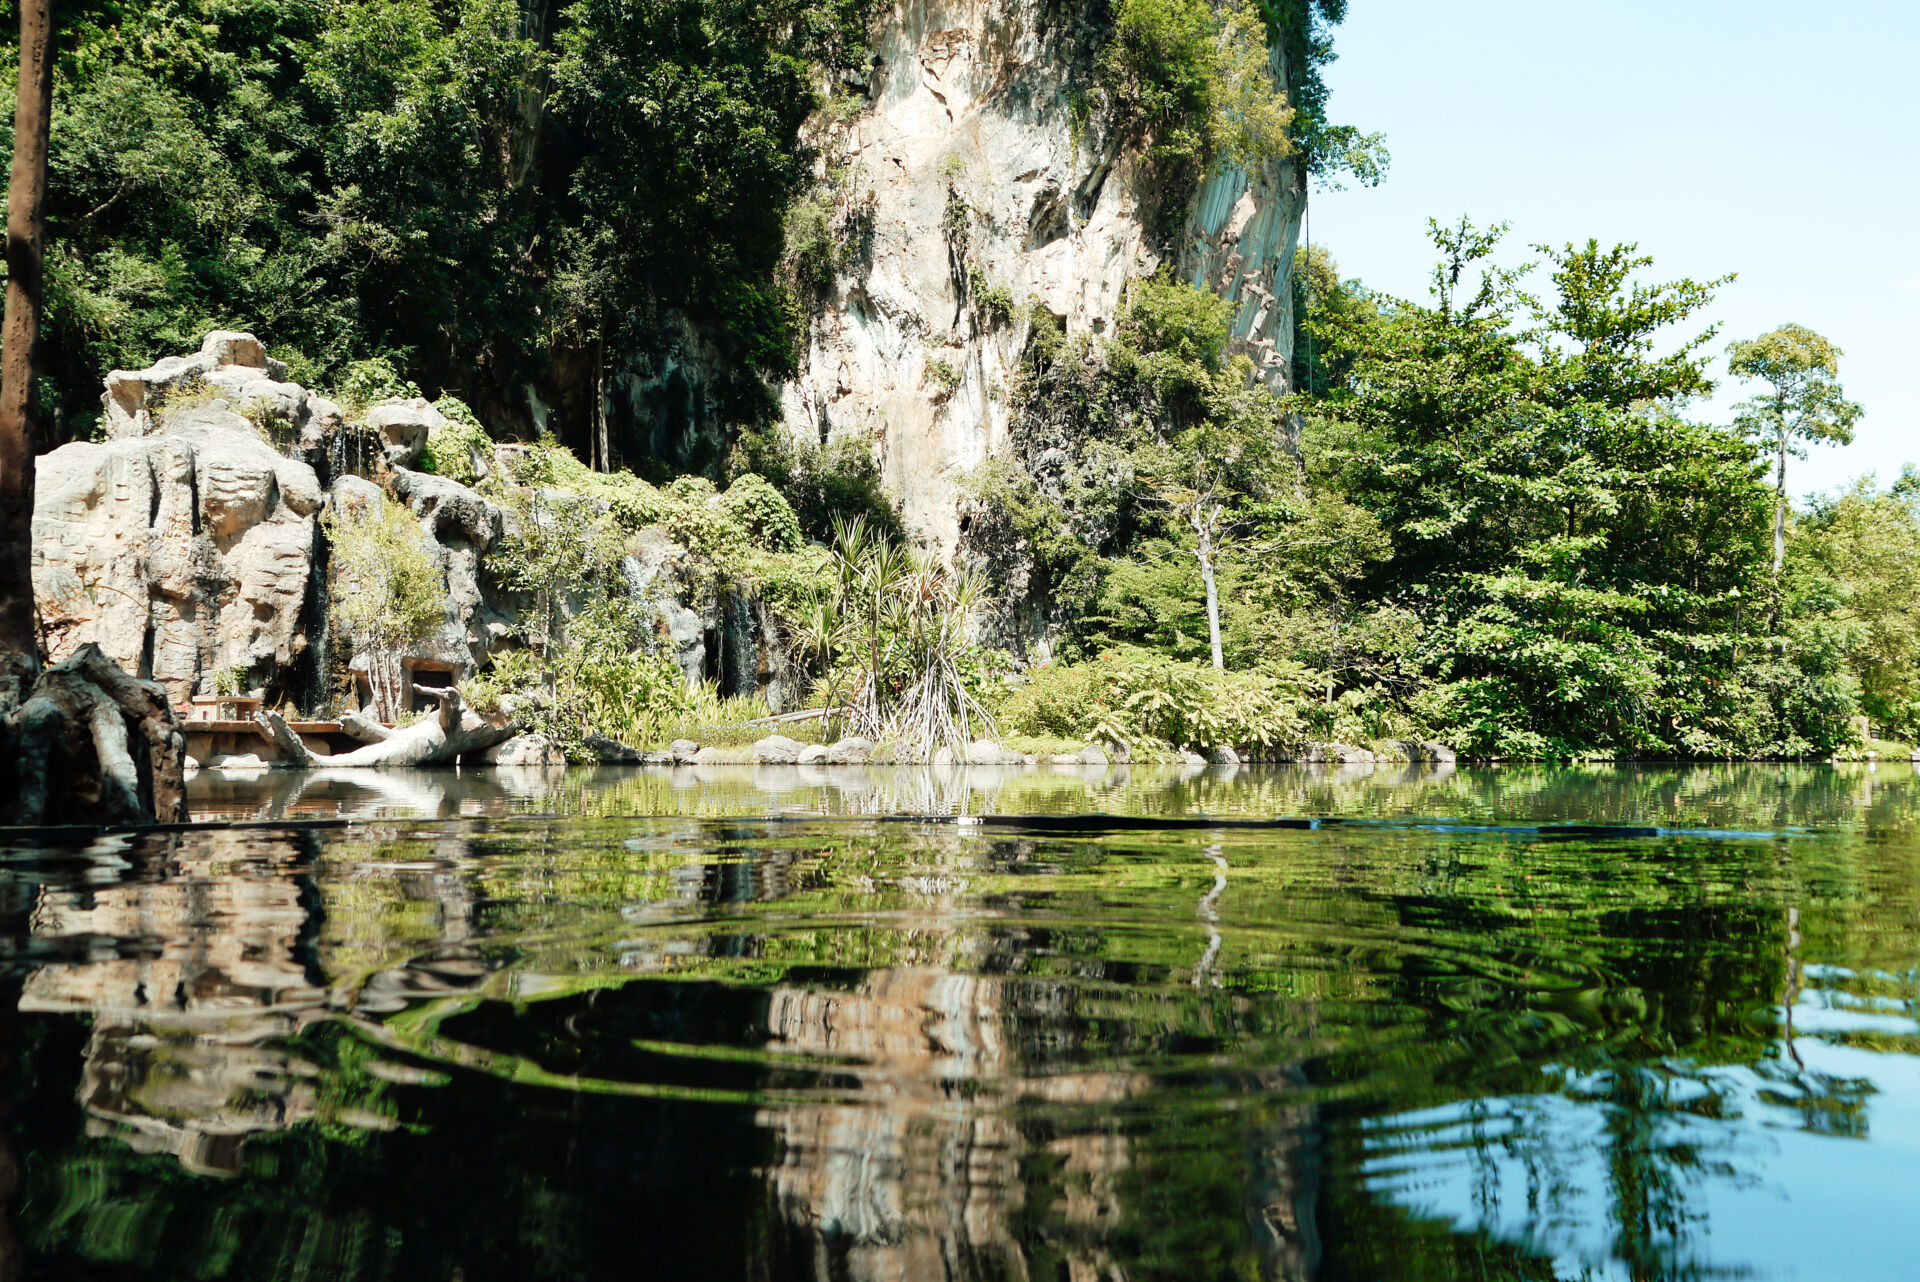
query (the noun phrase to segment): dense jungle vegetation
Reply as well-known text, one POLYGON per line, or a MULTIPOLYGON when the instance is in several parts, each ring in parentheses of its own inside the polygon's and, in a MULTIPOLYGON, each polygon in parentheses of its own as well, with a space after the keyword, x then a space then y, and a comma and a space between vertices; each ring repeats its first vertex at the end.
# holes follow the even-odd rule
MULTIPOLYGON (((187 349, 218 325, 255 331, 307 386, 329 384, 354 362, 381 359, 425 388, 455 392, 496 429, 530 433, 544 416, 570 445, 587 440, 595 392, 624 364, 696 346, 720 379, 700 392, 715 424, 750 427, 772 416, 771 383, 792 372, 801 302, 781 265, 788 208, 813 184, 815 153, 800 139, 803 120, 832 95, 857 105, 868 68, 871 0, 77 0, 60 6, 50 192, 45 401, 58 443, 90 432, 101 375, 187 349)), ((1085 72, 1103 137, 1152 133, 1162 148, 1204 162, 1228 107, 1213 39, 1222 25, 1204 0, 1090 0, 1043 6, 1045 23, 1085 72), (1177 122, 1195 111, 1204 127, 1182 135, 1177 122)), ((1331 54, 1324 31, 1345 0, 1271 0, 1258 22, 1295 53, 1298 144, 1333 164, 1372 164, 1371 140, 1326 123, 1316 65, 1331 54)), ((675 462, 716 470, 725 441, 674 438, 675 462)), ((635 467, 669 467, 631 450, 635 467)))
MULTIPOLYGON (((537 538, 503 552, 503 572, 538 598, 542 582, 594 585, 576 619, 536 612, 521 680, 572 690, 548 716, 571 743, 598 722, 646 738, 723 709, 682 695, 612 585, 619 541, 659 526, 771 601, 818 695, 867 700, 873 729, 907 715, 881 706, 938 667, 947 715, 985 703, 1011 735, 1248 750, 1431 737, 1480 755, 1822 756, 1920 738, 1920 476, 1872 482, 1788 511, 1786 458, 1806 440, 1846 440, 1861 410, 1843 398, 1833 345, 1795 325, 1735 346, 1731 368, 1757 391, 1731 426, 1698 419, 1717 336, 1686 327, 1724 281, 1653 283, 1631 245, 1538 247, 1532 271, 1502 266, 1498 229, 1436 225, 1433 297, 1398 300, 1346 279, 1319 249, 1295 263, 1293 395, 1267 393, 1228 339, 1229 306, 1166 275, 1136 281, 1112 334, 1065 336, 1046 313, 1009 296, 990 300, 1025 343, 1011 454, 974 475, 958 572, 830 550, 837 517, 861 517, 861 547, 901 544, 905 531, 863 450, 796 446, 768 428, 809 298, 836 262, 805 214, 817 170, 801 124, 816 110, 859 111, 870 6, 866 0, 94 0, 62 6, 50 193, 45 403, 57 442, 93 431, 101 374, 187 349, 219 325, 253 329, 307 385, 350 389, 345 401, 426 388, 465 416, 432 465, 460 478, 469 452, 537 432, 536 401, 555 436, 527 459, 594 499, 577 547, 537 538), (724 376, 705 392, 725 432, 623 460, 638 476, 594 481, 589 433, 599 389, 622 360, 702 344, 724 376), (986 626, 984 648, 942 612, 908 622, 914 583, 986 626), (915 640, 878 645, 880 602, 915 640)), ((1088 129, 1149 156, 1175 209, 1207 166, 1292 156, 1323 178, 1379 179, 1381 139, 1330 122, 1320 72, 1345 0, 1097 0, 1042 6, 1088 129), (1266 41, 1286 51, 1283 86, 1259 74, 1266 41)))
MULTIPOLYGON (((1734 369, 1760 386, 1732 426, 1699 422, 1687 405, 1709 391, 1714 332, 1685 329, 1721 281, 1649 283, 1633 245, 1542 247, 1525 267, 1496 265, 1501 229, 1433 226, 1437 257, 1430 303, 1396 299, 1344 280, 1320 250, 1296 262, 1296 394, 1276 399, 1252 390, 1244 358, 1227 358, 1226 305, 1177 283, 1142 282, 1111 339, 1044 337, 1030 347, 1013 462, 988 469, 970 537, 982 553, 1022 567, 1026 583, 1004 585, 1048 614, 1065 658, 1158 653, 1286 687, 1306 733, 1353 743, 1429 735, 1484 756, 1799 756, 1882 749, 1868 735, 1909 742, 1920 730, 1910 598, 1920 561, 1920 478, 1909 470, 1886 491, 1869 479, 1793 514, 1766 473, 1805 439, 1847 439, 1860 411, 1841 394, 1832 344, 1794 325, 1734 347, 1734 369), (1769 554, 1777 510, 1786 536, 1780 563, 1769 554)), ((1033 684, 1068 683, 1087 664, 1039 669, 1033 684)))

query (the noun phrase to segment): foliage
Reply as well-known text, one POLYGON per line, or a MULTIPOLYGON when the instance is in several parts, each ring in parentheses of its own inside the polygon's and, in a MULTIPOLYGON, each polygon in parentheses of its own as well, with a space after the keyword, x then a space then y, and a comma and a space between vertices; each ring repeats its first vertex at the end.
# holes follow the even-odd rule
POLYGON ((1301 705, 1314 677, 1303 669, 1287 666, 1272 671, 1226 672, 1141 649, 1120 646, 1086 663, 1045 665, 1034 668, 998 711, 1003 725, 1015 732, 1121 744, 1131 749, 1184 748, 1199 750, 1229 746, 1253 752, 1297 748, 1306 737, 1301 705))
POLYGON ((1748 432, 1692 420, 1684 406, 1712 388, 1706 370, 1712 330, 1681 330, 1723 281, 1648 282, 1632 245, 1536 247, 1550 289, 1542 299, 1526 288, 1529 268, 1495 265, 1500 229, 1432 228, 1440 253, 1431 305, 1414 305, 1342 280, 1326 255, 1302 255, 1295 367, 1304 391, 1276 401, 1228 349, 1228 307, 1169 279, 1136 282, 1111 340, 1063 336, 1036 321, 1016 393, 1011 456, 974 474, 962 547, 989 571, 1008 630, 1049 629, 1067 659, 1145 644, 1174 661, 1212 657, 1229 671, 1289 665, 1314 675, 1299 720, 1325 739, 1439 738, 1477 755, 1825 756, 1850 742, 1857 709, 1905 733, 1903 593, 1878 591, 1888 613, 1872 619, 1841 582, 1884 583, 1901 573, 1893 499, 1880 499, 1865 534, 1862 498, 1822 516, 1824 569, 1802 529, 1780 611, 1770 610, 1764 539, 1770 497, 1748 432))
POLYGON ((584 739, 595 733, 617 736, 677 718, 689 708, 686 678, 667 656, 659 654, 650 622, 627 591, 620 567, 629 538, 618 515, 587 495, 535 486, 498 491, 509 512, 509 534, 488 557, 488 568, 502 587, 523 597, 522 651, 498 654, 472 695, 478 705, 497 704, 513 694, 513 713, 526 727, 552 736, 573 760, 592 760, 584 739))
POLYGON ((947 399, 958 387, 962 378, 961 371, 945 358, 936 356, 927 358, 924 375, 926 383, 934 389, 937 399, 947 399))
POLYGON ((529 8, 512 0, 348 0, 328 4, 258 0, 113 1, 64 12, 49 195, 49 364, 68 420, 89 416, 102 374, 190 349, 214 326, 253 329, 312 386, 359 360, 381 358, 405 380, 454 388, 477 405, 522 405, 524 383, 552 384, 554 356, 610 344, 643 351, 670 341, 676 314, 710 337, 737 377, 717 390, 722 408, 747 421, 765 405, 758 374, 782 370, 790 358, 773 278, 783 220, 813 161, 798 128, 816 104, 815 72, 865 64, 866 0, 696 0, 657 6, 602 0, 529 8))
POLYGON ((447 421, 446 425, 433 427, 419 463, 420 470, 445 476, 469 486, 477 482, 483 469, 490 470, 492 466, 493 440, 468 407, 455 397, 444 395, 434 403, 434 407, 447 421))
POLYGON ((1860 707, 1878 734, 1907 741, 1920 741, 1920 478, 1910 467, 1888 492, 1879 490, 1869 477, 1836 494, 1820 497, 1793 530, 1788 596, 1797 606, 1795 623, 1810 615, 1835 624, 1845 646, 1847 666, 1860 685, 1860 707))
POLYGON ((419 387, 402 376, 386 356, 376 356, 348 364, 338 378, 334 389, 343 410, 356 419, 372 406, 386 400, 415 398, 421 395, 419 387))
POLYGON ((1853 426, 1865 411, 1857 404, 1846 400, 1838 380, 1838 359, 1843 353, 1826 338, 1804 327, 1790 323, 1751 340, 1735 342, 1728 348, 1729 370, 1739 379, 1764 381, 1772 389, 1741 405, 1739 424, 1764 441, 1851 443, 1853 426))
POLYGON ((597 474, 556 444, 541 443, 501 452, 508 466, 485 483, 486 492, 508 510, 507 534, 489 553, 486 565, 500 587, 520 598, 524 650, 497 655, 470 697, 496 706, 511 695, 516 718, 559 741, 571 759, 591 760, 584 741, 589 734, 606 734, 636 747, 663 743, 694 727, 766 716, 766 708, 725 701, 709 686, 690 684, 667 650, 653 606, 633 596, 626 569, 643 530, 662 533, 693 554, 677 564, 684 588, 708 592, 723 582, 755 592, 783 618, 794 617, 823 584, 818 552, 801 548, 798 520, 777 490, 759 475, 742 474, 721 494, 703 477, 685 476, 658 488, 627 473, 597 474))
POLYGON ((767 480, 750 471, 735 477, 719 501, 719 511, 744 529, 755 543, 773 552, 795 551, 801 546, 802 538, 799 522, 790 504, 767 480))
POLYGON ((611 611, 574 619, 570 647, 546 661, 532 650, 510 651, 496 657, 488 671, 468 683, 468 697, 482 710, 507 707, 524 731, 543 734, 560 744, 569 760, 589 762, 599 758, 585 743, 589 735, 601 735, 638 748, 671 741, 701 706, 715 702, 705 686, 690 691, 685 676, 669 657, 646 653, 627 644, 631 630, 615 625, 602 632, 611 611))
POLYGON ((1394 549, 1359 585, 1365 595, 1402 603, 1422 620, 1419 664, 1433 686, 1405 706, 1464 748, 1499 755, 1564 755, 1595 751, 1724 754, 1825 752, 1846 737, 1847 682, 1815 639, 1784 650, 1758 635, 1765 621, 1747 606, 1757 593, 1766 497, 1751 444, 1738 432, 1685 420, 1678 405, 1707 388, 1703 335, 1662 348, 1664 330, 1699 308, 1717 282, 1640 286, 1631 277, 1645 262, 1627 246, 1605 251, 1593 243, 1548 254, 1555 297, 1543 304, 1520 288, 1524 270, 1491 265, 1499 233, 1462 225, 1433 231, 1441 252, 1431 308, 1373 296, 1373 306, 1315 318, 1308 328, 1348 373, 1310 408, 1307 453, 1318 479, 1373 513, 1394 549))
POLYGON ((863 520, 877 535, 897 540, 905 536, 897 507, 887 493, 874 454, 865 441, 841 436, 825 443, 792 440, 781 428, 743 433, 730 460, 730 474, 757 473, 777 488, 790 503, 804 539, 825 545, 832 537, 835 518, 863 520))
POLYGON ((402 650, 434 634, 444 620, 444 580, 419 524, 402 504, 375 499, 358 511, 329 509, 322 521, 331 549, 332 579, 330 590, 334 626, 368 657, 368 675, 377 715, 391 723, 409 702, 400 688, 402 650))
POLYGON ((1206 0, 1118 0, 1114 7, 1112 33, 1097 59, 1095 77, 1118 135, 1146 143, 1155 160, 1204 164, 1218 157, 1243 167, 1286 155, 1293 149, 1287 132, 1294 114, 1269 68, 1267 28, 1253 5, 1237 2, 1217 12, 1206 0))
MULTIPOLYGON (((677 543, 704 558, 723 574, 739 570, 752 536, 705 477, 683 475, 662 489, 624 471, 610 473, 594 472, 569 451, 549 441, 518 448, 507 479, 518 486, 536 488, 590 524, 605 520, 625 534, 656 527, 677 543)), ((775 539, 791 535, 775 508, 754 493, 752 483, 735 505, 764 521, 775 539)))
POLYGON ((1011 290, 1004 285, 993 282, 976 266, 970 266, 968 272, 968 296, 978 314, 987 325, 998 327, 1010 324, 1015 310, 1015 303, 1011 290))
POLYGON ((1801 443, 1815 441, 1850 444, 1853 425, 1863 414, 1862 406, 1846 400, 1838 380, 1839 349, 1822 336, 1801 326, 1788 324, 1755 339, 1731 344, 1728 353, 1730 370, 1737 378, 1764 380, 1773 389, 1740 405, 1736 424, 1762 443, 1771 443, 1776 455, 1774 573, 1777 578, 1785 565, 1787 516, 1786 463, 1789 452, 1805 457, 1801 443))
POLYGON ((1234 304, 1209 292, 1160 276, 1135 282, 1116 321, 1113 356, 1130 365, 1138 378, 1163 398, 1198 395, 1209 386, 1210 376, 1219 372, 1228 337, 1228 325, 1235 310, 1234 304))
POLYGON ((1345 174, 1370 187, 1383 179, 1390 161, 1383 135, 1332 122, 1327 113, 1329 90, 1320 71, 1334 58, 1330 29, 1345 18, 1347 0, 1258 0, 1273 43, 1279 47, 1287 70, 1289 104, 1294 112, 1292 139, 1308 170, 1328 186, 1339 187, 1345 174))
POLYGON ((976 575, 944 566, 936 557, 881 536, 856 519, 837 523, 830 582, 803 609, 795 621, 796 656, 823 679, 816 695, 825 707, 845 707, 852 732, 876 740, 890 740, 925 757, 942 747, 957 750, 992 731, 993 719, 979 696, 985 676, 981 658, 967 636, 968 619, 978 606, 982 589, 976 575))

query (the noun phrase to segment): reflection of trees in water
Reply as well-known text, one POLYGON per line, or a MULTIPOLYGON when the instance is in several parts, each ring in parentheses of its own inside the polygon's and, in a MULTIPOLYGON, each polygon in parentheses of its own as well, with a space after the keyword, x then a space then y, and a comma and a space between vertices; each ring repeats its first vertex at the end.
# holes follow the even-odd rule
POLYGON ((1142 815, 1341 816, 1360 818, 1449 818, 1474 822, 1621 823, 1720 829, 1920 830, 1920 776, 1909 762, 1840 765, 1507 765, 1491 768, 1370 764, 1233 767, 858 767, 740 766, 649 768, 202 772, 192 786, 193 804, 201 817, 400 816, 456 818, 536 813, 580 818, 660 816, 713 819, 750 815, 1020 814, 1105 813, 1142 815))
MULTIPOLYGON (((1359 1174, 1376 1152, 1366 1118, 1423 1107, 1509 1108, 1508 1121, 1460 1140, 1473 1158, 1528 1161, 1544 1189, 1578 1177, 1554 1114, 1510 1105, 1570 1100, 1597 1116, 1610 1255, 1646 1277, 1683 1275, 1701 1175, 1738 1167, 1741 1155, 1713 1150, 1714 1079, 1674 1065, 1758 1065, 1779 1097, 1845 1135, 1865 1128, 1865 1086, 1796 1069, 1756 1010, 1797 976, 1785 903, 1868 902, 1905 867, 1862 859, 1866 847, 1812 839, 1745 847, 1404 837, 1397 846, 1366 832, 1058 840, 951 829, 798 830, 691 821, 642 825, 395 828, 349 839, 260 832, 125 839, 44 876, 34 894, 25 1010, 90 1014, 79 1103, 113 1146, 81 1146, 64 1196, 100 1198, 106 1171, 137 1172, 157 1205, 214 1204, 209 1183, 157 1183, 156 1165, 236 1173, 256 1200, 267 1186, 250 1151, 291 1163, 265 1216, 371 1244, 332 1275, 369 1276, 459 1225, 500 1234, 494 1265, 474 1246, 467 1276, 578 1276, 629 1223, 636 1180, 655 1206, 739 1222, 710 1248, 763 1277, 1383 1276, 1420 1264, 1432 1276, 1551 1276, 1550 1260, 1497 1234, 1416 1219, 1359 1174), (304 1197, 307 1176, 354 1207, 352 1225, 304 1197), (468 1206, 417 1188, 456 1168, 468 1206), (457 1091, 405 1090, 439 1071, 461 1074, 457 1091), (391 1051, 353 1036, 342 1018, 390 1038, 391 1051), (476 1051, 470 1072, 441 1057, 445 1045, 476 1051), (1671 1121, 1684 1113, 1705 1127, 1676 1143, 1671 1121), (389 1188, 392 1206, 338 1189, 389 1188)), ((1836 906, 1800 926, 1822 956, 1913 957, 1912 929, 1836 906)))

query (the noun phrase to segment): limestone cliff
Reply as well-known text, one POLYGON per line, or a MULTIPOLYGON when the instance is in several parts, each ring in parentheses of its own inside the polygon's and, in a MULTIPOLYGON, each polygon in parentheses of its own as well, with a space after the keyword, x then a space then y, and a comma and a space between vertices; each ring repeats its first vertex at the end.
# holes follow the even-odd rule
MULTIPOLYGON (((350 514, 395 501, 414 516, 442 593, 439 625, 390 653, 401 687, 462 681, 499 648, 520 645, 525 601, 498 581, 486 558, 505 538, 520 534, 516 517, 467 485, 424 469, 428 443, 450 425, 426 400, 391 398, 346 413, 292 382, 252 334, 218 331, 193 355, 168 358, 143 371, 113 371, 103 394, 109 440, 65 444, 38 460, 33 521, 33 579, 41 630, 54 660, 94 641, 124 670, 159 681, 176 705, 223 684, 313 713, 341 703, 343 676, 364 694, 374 657, 358 637, 332 635, 330 594, 350 587, 354 577, 322 530, 321 513, 350 514)), ((724 584, 688 549, 652 527, 635 533, 620 568, 627 594, 691 684, 713 679, 726 694, 758 694, 779 708, 788 694, 787 664, 764 603, 752 590, 724 584)))
POLYGON ((97 642, 122 668, 159 681, 177 702, 196 692, 219 670, 285 670, 296 664, 309 645, 301 620, 311 577, 316 515, 325 495, 307 464, 281 456, 238 415, 218 404, 179 414, 162 434, 64 446, 39 460, 33 525, 33 574, 40 617, 52 658, 63 658, 88 641, 97 642))
MULTIPOLYGON (((911 526, 948 550, 957 538, 957 481, 1004 446, 1010 414, 1009 391, 1030 330, 1023 304, 1034 298, 1070 333, 1109 331, 1129 282, 1167 264, 1185 280, 1237 302, 1233 336, 1276 388, 1287 378, 1293 324, 1288 277, 1305 202, 1304 174, 1291 161, 1212 172, 1186 201, 1184 228, 1173 246, 1157 244, 1154 228, 1180 224, 1140 155, 1076 124, 1074 65, 1084 51, 1038 0, 902 0, 877 21, 866 109, 828 108, 808 126, 842 224, 858 228, 859 252, 836 273, 808 327, 800 374, 781 390, 783 424, 796 438, 821 441, 848 436, 871 444, 911 526), (1017 303, 1009 315, 994 299, 1017 303)), ((1273 74, 1285 81, 1277 51, 1273 74)))

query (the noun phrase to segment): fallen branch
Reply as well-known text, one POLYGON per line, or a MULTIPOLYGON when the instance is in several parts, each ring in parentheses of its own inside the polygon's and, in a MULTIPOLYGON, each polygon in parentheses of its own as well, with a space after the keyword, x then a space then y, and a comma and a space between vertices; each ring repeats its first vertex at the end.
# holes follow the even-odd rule
MULTIPOLYGON (((455 688, 414 686, 415 694, 439 700, 437 714, 394 730, 373 726, 384 736, 366 746, 340 754, 319 753, 308 747, 277 712, 257 712, 253 718, 279 749, 287 764, 315 768, 449 765, 463 757, 475 757, 518 733, 516 726, 492 727, 468 707, 455 688)), ((343 729, 358 738, 370 732, 368 719, 358 717, 350 730, 343 718, 343 729)))

